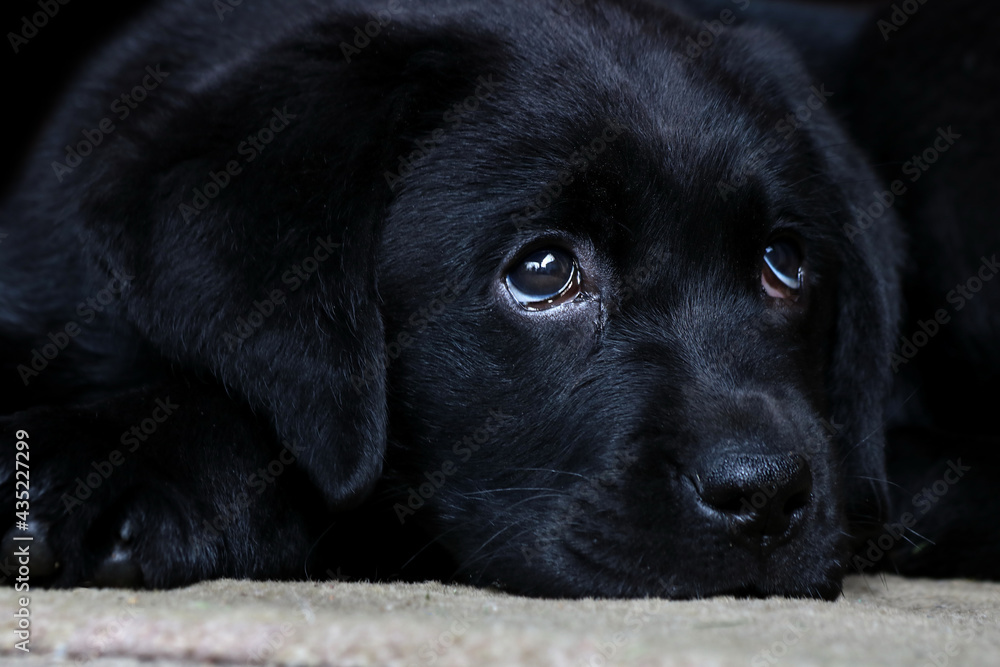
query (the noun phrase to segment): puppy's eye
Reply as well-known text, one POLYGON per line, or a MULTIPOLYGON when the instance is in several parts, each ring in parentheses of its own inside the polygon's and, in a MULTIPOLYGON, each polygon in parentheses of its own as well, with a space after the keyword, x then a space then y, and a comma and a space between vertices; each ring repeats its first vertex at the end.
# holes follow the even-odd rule
POLYGON ((802 253, 799 246, 795 241, 788 239, 779 239, 772 242, 765 250, 761 280, 764 291, 769 297, 788 299, 796 297, 801 289, 803 281, 803 262, 802 253))
POLYGON ((506 284, 510 293, 521 306, 529 310, 543 310, 555 307, 573 300, 580 292, 580 271, 575 257, 567 251, 559 248, 544 248, 530 253, 520 259, 506 275, 506 284))

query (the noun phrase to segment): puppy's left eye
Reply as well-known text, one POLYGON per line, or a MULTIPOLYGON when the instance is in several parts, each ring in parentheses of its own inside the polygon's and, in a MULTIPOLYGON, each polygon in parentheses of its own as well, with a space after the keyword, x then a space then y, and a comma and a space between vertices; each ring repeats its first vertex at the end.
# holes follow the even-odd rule
POLYGON ((764 264, 761 277, 762 286, 767 295, 774 298, 789 299, 796 297, 801 289, 803 282, 803 262, 802 253, 799 246, 795 241, 788 239, 778 239, 769 244, 765 251, 764 258, 764 264))
POLYGON ((534 251, 520 258, 506 276, 506 284, 510 293, 521 306, 529 310, 544 310, 558 306, 573 300, 580 294, 580 271, 575 257, 568 251, 553 247, 534 251))

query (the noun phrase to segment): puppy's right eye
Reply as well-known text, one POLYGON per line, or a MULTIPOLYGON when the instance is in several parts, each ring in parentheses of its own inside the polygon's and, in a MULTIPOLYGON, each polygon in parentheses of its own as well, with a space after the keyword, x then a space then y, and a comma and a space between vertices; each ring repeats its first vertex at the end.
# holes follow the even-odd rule
POLYGON ((558 306, 571 301, 580 294, 580 271, 576 258, 566 250, 553 247, 534 251, 519 259, 512 269, 506 274, 506 284, 509 292, 522 307, 529 310, 544 310, 558 306))

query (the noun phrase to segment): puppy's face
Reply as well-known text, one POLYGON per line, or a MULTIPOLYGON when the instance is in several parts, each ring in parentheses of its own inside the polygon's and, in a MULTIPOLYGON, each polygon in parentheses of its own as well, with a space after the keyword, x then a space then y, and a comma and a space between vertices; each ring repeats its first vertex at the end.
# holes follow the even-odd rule
POLYGON ((568 63, 540 57, 507 61, 483 80, 491 86, 410 159, 382 233, 378 281, 387 331, 390 426, 389 478, 397 492, 393 509, 402 522, 418 522, 452 553, 463 578, 540 595, 837 595, 850 543, 878 518, 881 489, 868 480, 882 478, 879 436, 857 435, 880 416, 879 404, 849 405, 853 378, 879 392, 873 361, 857 350, 880 344, 878 323, 850 321, 850 315, 886 320, 881 280, 862 243, 851 240, 851 206, 863 203, 855 189, 860 169, 824 110, 827 90, 811 87, 778 47, 752 35, 730 34, 697 61, 682 56, 683 28, 666 39, 618 36, 616 53, 595 46, 568 63))
MULTIPOLYGON (((701 36, 702 24, 632 1, 459 3, 443 0, 407 7, 370 39, 373 18, 354 2, 293 3, 241 14, 224 41, 191 13, 169 6, 91 69, 44 141, 26 182, 51 182, 52 155, 79 141, 78 112, 98 115, 148 62, 173 73, 158 102, 141 105, 84 169, 71 169, 58 189, 27 189, 31 215, 66 221, 65 238, 81 239, 86 262, 133 276, 116 312, 157 356, 212 376, 299 451, 297 464, 310 484, 308 517, 325 521, 327 508, 353 509, 382 477, 393 514, 446 548, 465 579, 534 594, 586 596, 836 595, 849 547, 877 522, 884 493, 881 427, 896 313, 891 212, 867 226, 854 218, 871 200, 875 179, 825 110, 832 91, 810 83, 792 55, 765 35, 736 30, 701 36), (326 259, 303 277, 303 252, 319 243, 326 259), (263 314, 260 299, 280 301, 263 314)), ((197 488, 207 508, 230 489, 197 488)), ((252 532, 232 538, 254 546, 266 539, 252 532)))

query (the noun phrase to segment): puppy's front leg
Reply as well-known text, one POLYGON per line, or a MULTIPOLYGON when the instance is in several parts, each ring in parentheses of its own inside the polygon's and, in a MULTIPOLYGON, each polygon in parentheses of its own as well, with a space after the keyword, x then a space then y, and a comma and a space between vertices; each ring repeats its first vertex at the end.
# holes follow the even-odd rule
POLYGON ((77 585, 169 587, 213 577, 289 577, 300 573, 308 540, 306 522, 295 507, 321 506, 296 463, 296 443, 279 444, 268 424, 231 399, 220 386, 184 378, 136 389, 89 406, 67 409, 37 408, 0 418, 0 496, 13 497, 17 470, 29 470, 26 501, 20 508, 28 512, 27 528, 9 511, 0 527, 5 534, 0 560, 0 574, 11 583, 18 568, 16 554, 28 545, 31 582, 61 587, 77 585), (28 443, 21 446, 20 467, 16 465, 16 442, 28 443))

